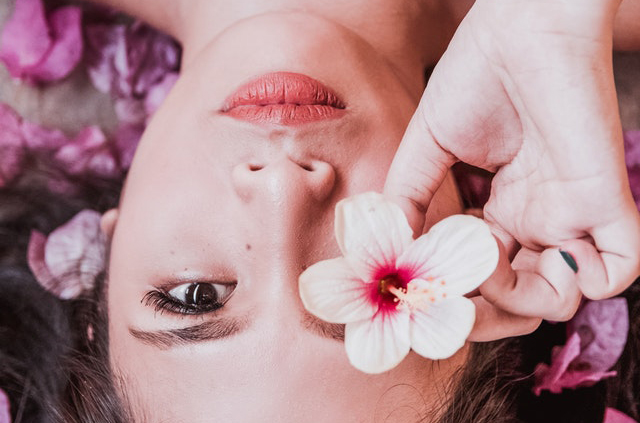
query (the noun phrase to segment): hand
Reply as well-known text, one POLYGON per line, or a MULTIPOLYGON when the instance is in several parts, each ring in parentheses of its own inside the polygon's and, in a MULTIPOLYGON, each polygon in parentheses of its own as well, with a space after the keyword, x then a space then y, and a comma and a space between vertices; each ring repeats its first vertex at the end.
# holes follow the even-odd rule
POLYGON ((595 300, 616 295, 631 284, 640 271, 640 220, 628 186, 611 60, 612 27, 618 0, 478 0, 460 25, 447 50, 436 67, 394 159, 385 186, 385 193, 395 198, 404 209, 415 231, 421 230, 430 200, 451 166, 458 160, 496 173, 484 215, 505 252, 496 272, 480 289, 480 295, 475 297, 478 318, 471 340, 488 340, 532 331, 541 319, 567 320, 575 313, 582 295, 595 300), (576 272, 567 264, 573 259, 576 272))

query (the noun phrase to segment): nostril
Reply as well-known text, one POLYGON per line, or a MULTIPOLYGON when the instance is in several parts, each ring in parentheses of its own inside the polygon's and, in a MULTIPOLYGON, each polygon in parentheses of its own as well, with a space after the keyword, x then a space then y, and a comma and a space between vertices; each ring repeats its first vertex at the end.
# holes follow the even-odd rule
POLYGON ((263 165, 255 164, 250 164, 249 166, 249 170, 253 172, 262 170, 264 166, 263 165))
POLYGON ((301 164, 300 167, 306 171, 313 172, 315 169, 312 164, 301 164))

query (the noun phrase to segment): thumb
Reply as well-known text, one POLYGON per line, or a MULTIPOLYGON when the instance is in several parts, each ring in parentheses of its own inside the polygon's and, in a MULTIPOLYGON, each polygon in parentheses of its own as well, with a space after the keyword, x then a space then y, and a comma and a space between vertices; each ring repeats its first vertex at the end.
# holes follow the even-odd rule
POLYGON ((456 162, 455 156, 443 149, 434 137, 424 116, 423 97, 409 124, 394 158, 387 176, 384 189, 385 195, 398 204, 404 211, 413 230, 416 235, 421 234, 425 219, 426 212, 436 191, 444 180, 450 167, 456 162))

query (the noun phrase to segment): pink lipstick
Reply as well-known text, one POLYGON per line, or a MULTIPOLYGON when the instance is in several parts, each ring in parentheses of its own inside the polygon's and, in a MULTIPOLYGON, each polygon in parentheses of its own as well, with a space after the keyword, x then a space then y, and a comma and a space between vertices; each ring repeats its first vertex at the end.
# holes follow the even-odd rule
POLYGON ((344 113, 345 105, 333 91, 318 81, 305 75, 288 72, 276 72, 262 76, 243 85, 227 98, 221 112, 235 118, 253 122, 286 125, 294 125, 339 117, 344 113))

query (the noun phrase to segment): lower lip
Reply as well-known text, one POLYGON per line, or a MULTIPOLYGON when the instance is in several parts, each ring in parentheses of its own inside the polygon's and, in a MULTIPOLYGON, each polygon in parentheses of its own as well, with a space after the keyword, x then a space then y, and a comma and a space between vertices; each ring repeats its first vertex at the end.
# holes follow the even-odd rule
POLYGON ((277 72, 262 76, 242 86, 227 98, 222 109, 223 113, 235 118, 251 122, 287 125, 295 125, 336 118, 342 116, 345 110, 345 105, 333 91, 318 81, 305 75, 286 72, 277 72))

